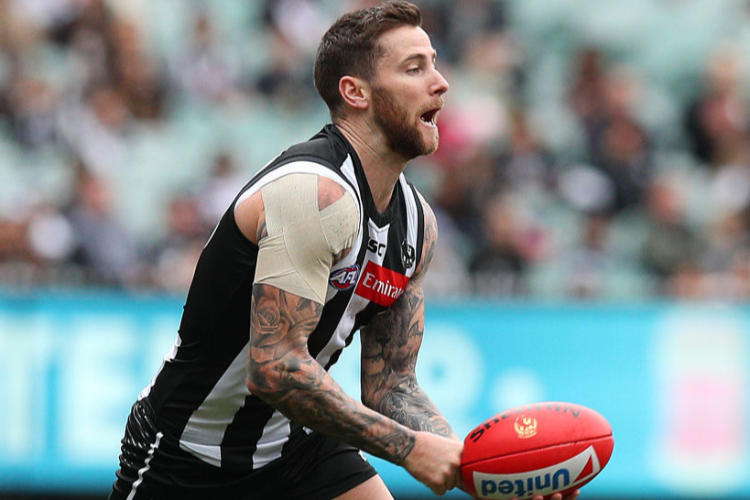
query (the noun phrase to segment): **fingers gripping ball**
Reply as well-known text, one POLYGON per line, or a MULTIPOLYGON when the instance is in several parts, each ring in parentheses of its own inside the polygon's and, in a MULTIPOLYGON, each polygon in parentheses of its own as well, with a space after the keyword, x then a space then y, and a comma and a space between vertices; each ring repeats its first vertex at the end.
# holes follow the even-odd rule
POLYGON ((461 469, 464 487, 471 493, 485 499, 529 499, 541 494, 546 497, 558 492, 566 495, 591 481, 604 467, 610 459, 614 444, 611 426, 604 417, 595 411, 577 404, 558 402, 544 402, 511 409, 500 413, 482 423, 469 433, 465 439, 461 469))

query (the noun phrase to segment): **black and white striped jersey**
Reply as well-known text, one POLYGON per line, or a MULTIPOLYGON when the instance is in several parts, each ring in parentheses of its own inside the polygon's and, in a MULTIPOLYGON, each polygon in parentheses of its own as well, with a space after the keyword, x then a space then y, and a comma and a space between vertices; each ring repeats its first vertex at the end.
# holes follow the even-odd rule
POLYGON ((251 297, 258 247, 242 236, 234 217, 234 207, 273 180, 290 173, 301 172, 312 173, 338 181, 358 202, 362 228, 350 253, 332 268, 321 320, 308 340, 309 353, 327 370, 337 361, 342 349, 351 343, 355 332, 398 299, 418 265, 422 250, 424 231, 423 208, 413 187, 402 174, 385 213, 378 213, 357 154, 334 125, 329 125, 308 141, 291 147, 260 170, 240 192, 217 226, 202 253, 188 294, 176 342, 150 385, 142 391, 139 399, 147 398, 155 413, 155 424, 163 440, 177 446, 199 460, 223 469, 238 470, 258 469, 282 456, 307 431, 249 392, 246 386, 246 366, 249 343, 251 297))

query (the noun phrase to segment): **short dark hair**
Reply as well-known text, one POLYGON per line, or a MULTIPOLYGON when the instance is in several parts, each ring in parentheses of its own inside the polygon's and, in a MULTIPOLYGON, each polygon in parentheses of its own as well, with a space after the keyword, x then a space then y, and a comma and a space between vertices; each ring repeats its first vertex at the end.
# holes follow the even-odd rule
POLYGON ((376 62, 382 51, 377 43, 380 36, 387 31, 404 25, 420 27, 422 22, 421 13, 417 6, 407 1, 389 1, 380 6, 350 12, 339 18, 324 35, 318 49, 314 66, 314 81, 316 89, 334 116, 343 103, 338 87, 341 78, 348 75, 368 80, 374 76, 376 62))

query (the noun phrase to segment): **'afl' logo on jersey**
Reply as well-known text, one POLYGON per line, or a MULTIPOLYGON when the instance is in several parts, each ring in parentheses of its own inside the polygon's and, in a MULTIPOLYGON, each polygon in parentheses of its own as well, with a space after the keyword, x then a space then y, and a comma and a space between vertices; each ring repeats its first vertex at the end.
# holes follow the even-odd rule
POLYGON ((329 277, 329 284, 338 290, 347 290, 353 287, 357 282, 360 272, 360 268, 359 264, 355 264, 355 265, 340 269, 337 270, 331 273, 329 277))

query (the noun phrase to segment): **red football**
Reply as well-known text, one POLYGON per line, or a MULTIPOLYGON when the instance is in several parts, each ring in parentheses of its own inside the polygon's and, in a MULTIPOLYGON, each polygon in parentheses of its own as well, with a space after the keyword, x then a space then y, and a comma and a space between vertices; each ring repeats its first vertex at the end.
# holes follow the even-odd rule
POLYGON ((592 409, 576 404, 560 402, 547 402, 528 405, 504 411, 485 421, 469 433, 465 439, 462 460, 462 474, 465 490, 483 499, 529 499, 537 495, 549 496, 555 492, 569 493, 591 481, 604 467, 610 459, 614 444, 611 426, 604 417, 592 409))

